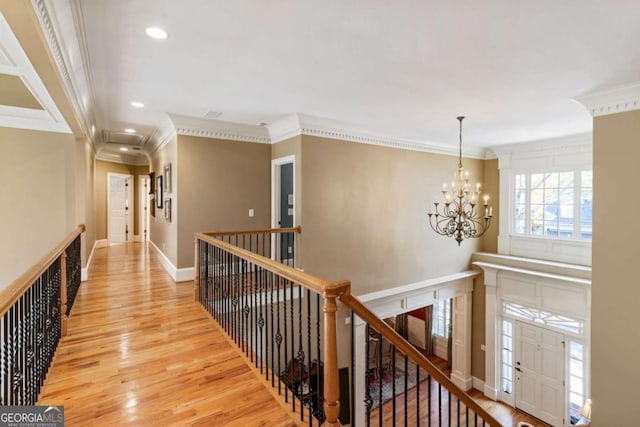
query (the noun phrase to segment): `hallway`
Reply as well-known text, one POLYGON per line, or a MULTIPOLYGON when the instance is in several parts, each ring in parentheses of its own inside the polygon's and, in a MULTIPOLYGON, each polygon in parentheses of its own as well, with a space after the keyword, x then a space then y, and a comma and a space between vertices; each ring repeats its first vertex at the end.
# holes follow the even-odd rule
POLYGON ((39 405, 64 405, 66 426, 106 425, 113 426, 135 425, 270 426, 293 426, 297 425, 252 372, 205 311, 193 300, 193 282, 174 283, 161 266, 154 251, 147 248, 146 244, 134 243, 95 250, 89 273, 89 280, 82 283, 68 322, 68 334, 61 341, 38 402, 39 405))

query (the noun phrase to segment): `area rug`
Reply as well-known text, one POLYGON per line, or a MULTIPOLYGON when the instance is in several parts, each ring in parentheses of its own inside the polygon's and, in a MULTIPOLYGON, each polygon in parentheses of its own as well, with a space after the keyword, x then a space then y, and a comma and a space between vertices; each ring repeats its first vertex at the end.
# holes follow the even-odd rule
MULTIPOLYGON (((408 374, 405 376, 405 357, 400 354, 396 354, 395 375, 392 375, 392 368, 391 364, 383 366, 382 372, 380 376, 382 380, 382 404, 393 398, 393 385, 395 382, 395 395, 403 394, 405 390, 405 379, 406 377, 406 389, 409 390, 415 387, 417 379, 416 374, 417 366, 409 360, 406 372, 408 374)), ((368 385, 369 395, 372 401, 371 409, 378 408, 380 401, 380 378, 376 378, 372 371, 368 379, 368 385)), ((420 379, 422 382, 426 377, 426 373, 421 372, 420 379)))

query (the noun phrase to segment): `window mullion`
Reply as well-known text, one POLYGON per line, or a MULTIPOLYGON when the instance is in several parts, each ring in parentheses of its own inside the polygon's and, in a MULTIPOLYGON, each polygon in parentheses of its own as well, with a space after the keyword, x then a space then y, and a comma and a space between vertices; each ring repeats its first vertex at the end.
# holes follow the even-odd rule
POLYGON ((581 171, 574 171, 574 222, 573 226, 574 232, 574 239, 581 239, 581 213, 582 192, 581 171))

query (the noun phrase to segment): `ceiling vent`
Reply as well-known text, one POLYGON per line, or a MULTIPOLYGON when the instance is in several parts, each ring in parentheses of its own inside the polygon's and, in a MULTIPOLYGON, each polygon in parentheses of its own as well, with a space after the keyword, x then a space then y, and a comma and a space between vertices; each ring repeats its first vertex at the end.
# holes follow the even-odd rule
POLYGON ((202 117, 209 119, 216 119, 222 115, 222 112, 210 111, 209 111, 202 117))
POLYGON ((147 137, 143 135, 125 133, 125 132, 104 131, 103 133, 104 141, 107 143, 132 146, 133 147, 140 147, 146 143, 147 137))

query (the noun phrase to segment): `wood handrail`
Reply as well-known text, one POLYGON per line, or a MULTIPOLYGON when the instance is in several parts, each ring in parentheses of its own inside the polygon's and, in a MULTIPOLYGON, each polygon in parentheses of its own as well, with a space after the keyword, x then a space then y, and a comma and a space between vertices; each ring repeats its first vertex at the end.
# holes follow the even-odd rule
POLYGON ((355 297, 349 294, 340 295, 340 301, 348 307, 365 322, 370 325, 401 352, 409 357, 410 360, 418 365, 448 390, 492 427, 501 427, 501 424, 468 395, 468 394, 455 385, 451 380, 421 353, 386 323, 375 315, 355 297))
POLYGON ((260 255, 215 238, 204 233, 196 233, 196 239, 199 239, 226 251, 276 274, 284 278, 324 296, 339 296, 350 292, 350 281, 329 282, 260 255))
POLYGON ((14 281, 0 293, 0 316, 3 316, 27 290, 49 267, 66 249, 76 238, 80 234, 85 231, 85 224, 80 224, 67 237, 48 253, 14 281))
POLYGON ((299 234, 301 233, 301 226, 296 226, 298 227, 284 228, 256 229, 250 230, 227 231, 215 232, 206 232, 201 234, 214 237, 225 236, 243 235, 252 234, 282 233, 286 233, 295 232, 299 234))

